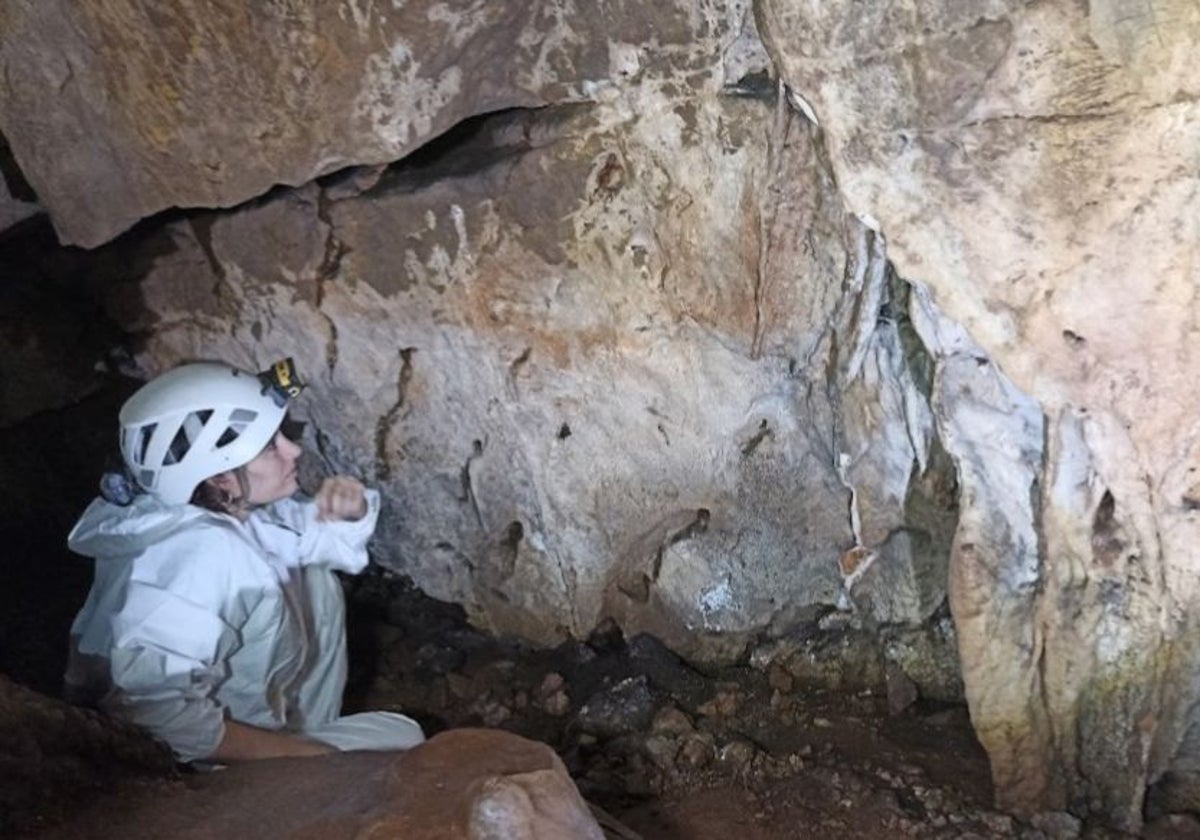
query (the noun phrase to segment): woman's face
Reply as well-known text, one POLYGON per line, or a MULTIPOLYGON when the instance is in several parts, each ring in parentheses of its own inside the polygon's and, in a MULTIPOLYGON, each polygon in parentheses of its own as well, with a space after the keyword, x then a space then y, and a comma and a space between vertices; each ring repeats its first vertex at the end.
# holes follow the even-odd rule
POLYGON ((249 487, 249 497, 246 501, 251 505, 265 505, 292 496, 298 489, 297 474, 298 460, 301 453, 300 447, 279 431, 265 449, 245 466, 245 471, 249 487))

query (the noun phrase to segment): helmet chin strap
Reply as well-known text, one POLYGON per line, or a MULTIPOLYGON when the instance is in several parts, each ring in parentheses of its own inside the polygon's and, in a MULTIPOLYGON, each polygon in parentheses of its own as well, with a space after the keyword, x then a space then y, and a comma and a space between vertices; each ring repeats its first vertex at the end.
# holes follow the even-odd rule
POLYGON ((229 505, 231 512, 238 512, 247 513, 254 508, 259 506, 251 504, 249 500, 251 491, 249 479, 245 466, 233 469, 232 472, 237 481, 240 493, 238 497, 230 500, 229 505))

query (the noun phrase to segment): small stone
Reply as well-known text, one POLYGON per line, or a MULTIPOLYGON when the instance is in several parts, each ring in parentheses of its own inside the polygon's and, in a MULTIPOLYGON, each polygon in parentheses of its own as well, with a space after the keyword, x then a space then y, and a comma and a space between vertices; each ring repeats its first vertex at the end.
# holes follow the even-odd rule
POLYGON ((576 720, 582 730, 603 737, 613 737, 637 732, 648 728, 655 711, 655 701, 645 676, 627 678, 611 688, 597 692, 584 703, 577 714, 576 720))
POLYGON ((540 706, 547 714, 556 717, 564 716, 570 709, 570 701, 568 696, 564 691, 559 691, 541 701, 540 706))
POLYGON ((885 678, 888 708, 890 714, 894 716, 900 714, 911 706, 917 701, 919 694, 917 686, 897 664, 889 661, 885 667, 885 678))
POLYGON ((651 728, 654 733, 675 736, 681 736, 694 732, 695 728, 686 713, 674 706, 666 706, 655 715, 651 728))
POLYGON ((652 735, 645 740, 643 748, 652 763, 661 770, 666 771, 674 770, 676 758, 679 751, 679 745, 674 739, 660 735, 652 735))
POLYGON ((547 697, 561 690, 565 685, 565 681, 562 675, 556 672, 549 672, 544 676, 535 693, 538 697, 547 697))
POLYGON ((698 769, 709 765, 713 760, 715 753, 715 744, 711 735, 707 733, 692 733, 684 738, 678 754, 678 761, 683 765, 692 769, 698 769))
POLYGON ((980 815, 980 820, 992 834, 1005 836, 1012 833, 1014 825, 1012 818, 1007 815, 995 813, 989 813, 980 815))
POLYGON ((512 710, 490 697, 481 697, 480 700, 474 702, 470 708, 474 714, 478 715, 484 726, 497 727, 512 716, 512 710))
POLYGON ((1050 840, 1077 840, 1080 836, 1082 825, 1079 819, 1066 812, 1047 812, 1035 815, 1030 819, 1030 823, 1037 829, 1044 833, 1050 840))
POLYGON ((735 774, 742 775, 749 768, 757 752, 756 748, 749 742, 742 740, 734 740, 721 747, 717 754, 717 759, 724 769, 735 774))
POLYGON ((535 705, 551 716, 557 717, 566 714, 570 707, 569 698, 565 691, 565 679, 556 672, 550 672, 545 675, 538 687, 534 692, 535 705))
POLYGON ((723 688, 710 700, 699 707, 698 711, 704 715, 720 717, 728 717, 734 714, 740 705, 741 699, 736 689, 723 688))
POLYGON ((794 679, 790 673, 777 664, 773 664, 768 671, 768 679, 770 686, 778 692, 789 693, 794 689, 794 679))

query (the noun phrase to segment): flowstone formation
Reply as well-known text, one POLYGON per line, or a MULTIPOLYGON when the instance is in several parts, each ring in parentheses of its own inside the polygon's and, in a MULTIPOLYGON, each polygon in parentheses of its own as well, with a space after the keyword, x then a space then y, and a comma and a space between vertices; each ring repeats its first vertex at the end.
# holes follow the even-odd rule
POLYGON ((194 1, 159 10, 131 0, 61 4, 15 1, 0 12, 0 128, 64 241, 95 245, 164 207, 237 207, 162 216, 104 250, 138 253, 141 266, 105 289, 111 318, 139 339, 133 362, 147 374, 189 357, 220 357, 253 369, 290 354, 308 374, 312 394, 298 407, 324 468, 360 473, 389 499, 376 547, 378 558, 493 631, 549 645, 613 617, 630 634, 648 630, 693 659, 795 663, 807 637, 848 625, 880 640, 889 688, 953 700, 962 690, 950 650, 958 649, 972 719, 990 755, 1000 803, 1021 813, 1067 809, 1136 829, 1145 789, 1165 772, 1185 781, 1197 770, 1190 546, 1194 541, 1196 407, 1188 389, 1195 277, 1197 83, 1187 61, 1200 36, 1200 12, 1183 1, 1073 5, 1002 2, 821 5, 791 1, 591 4, 271 3, 233 11, 194 1))

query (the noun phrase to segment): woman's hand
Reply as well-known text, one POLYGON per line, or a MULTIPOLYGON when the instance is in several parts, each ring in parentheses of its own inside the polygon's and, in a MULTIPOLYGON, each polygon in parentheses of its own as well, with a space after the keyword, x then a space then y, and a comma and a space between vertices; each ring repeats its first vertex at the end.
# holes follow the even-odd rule
POLYGON ((311 756, 327 754, 339 751, 335 747, 299 734, 267 730, 227 719, 224 724, 224 732, 219 746, 209 759, 224 763, 230 763, 269 758, 311 756))
POLYGON ((367 503, 363 484, 356 479, 346 476, 334 476, 324 480, 314 499, 316 504, 318 521, 355 521, 363 518, 367 512, 367 503))

